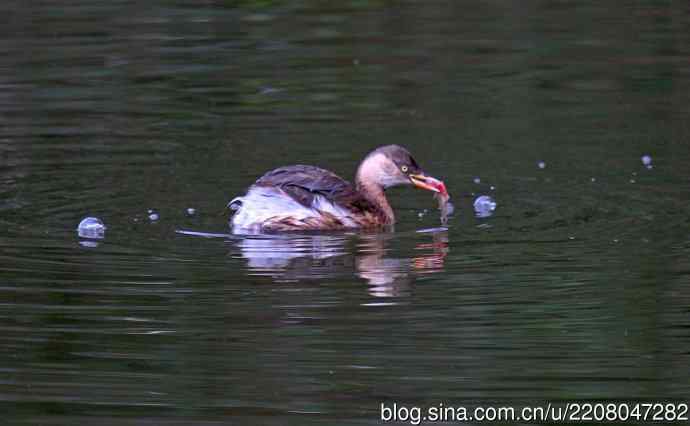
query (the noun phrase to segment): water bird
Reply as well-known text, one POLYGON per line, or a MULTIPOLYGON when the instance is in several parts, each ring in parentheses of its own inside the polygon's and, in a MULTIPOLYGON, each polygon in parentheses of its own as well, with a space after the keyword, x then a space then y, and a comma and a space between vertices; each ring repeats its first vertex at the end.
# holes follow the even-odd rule
POLYGON ((394 224, 395 215, 385 195, 385 189, 399 185, 412 185, 435 193, 448 199, 447 191, 444 182, 425 174, 407 149, 397 145, 386 145, 378 148, 371 152, 361 161, 355 175, 354 184, 325 169, 308 165, 294 165, 277 168, 266 173, 248 188, 246 195, 234 198, 227 206, 234 211, 231 223, 234 232, 275 232, 317 230, 339 230, 382 227, 394 224))

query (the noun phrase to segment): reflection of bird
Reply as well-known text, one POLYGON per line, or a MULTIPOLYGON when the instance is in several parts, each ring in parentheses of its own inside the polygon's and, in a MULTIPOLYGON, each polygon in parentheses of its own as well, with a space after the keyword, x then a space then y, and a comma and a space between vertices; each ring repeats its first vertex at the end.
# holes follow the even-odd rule
POLYGON ((326 234, 308 235, 295 233, 272 235, 247 235, 236 241, 233 245, 239 255, 247 261, 248 275, 267 276, 281 282, 317 280, 328 278, 358 276, 368 282, 370 295, 380 297, 399 296, 407 292, 415 276, 443 271, 445 258, 448 252, 448 237, 445 231, 414 235, 423 240, 415 243, 414 257, 401 257, 389 255, 387 246, 400 244, 399 240, 391 241, 397 235, 392 233, 326 234), (430 235, 432 240, 428 241, 430 235))
POLYGON ((392 186, 409 184, 438 193, 447 194, 445 186, 442 182, 425 174, 406 149, 396 145, 389 145, 377 149, 367 155, 358 167, 354 185, 331 172, 314 166, 298 165, 282 167, 271 171, 259 178, 249 189, 246 195, 232 200, 228 206, 236 211, 231 222, 235 231, 264 232, 307 230, 333 230, 355 228, 368 228, 393 224, 395 220, 393 211, 385 196, 384 190, 392 186))

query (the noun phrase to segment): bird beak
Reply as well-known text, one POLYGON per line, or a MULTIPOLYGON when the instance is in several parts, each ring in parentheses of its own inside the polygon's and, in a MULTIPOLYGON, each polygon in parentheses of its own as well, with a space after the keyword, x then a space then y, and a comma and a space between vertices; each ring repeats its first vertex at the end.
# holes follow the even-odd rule
POLYGON ((412 183, 416 186, 423 189, 443 194, 448 194, 444 183, 438 179, 422 174, 410 174, 409 177, 412 183))

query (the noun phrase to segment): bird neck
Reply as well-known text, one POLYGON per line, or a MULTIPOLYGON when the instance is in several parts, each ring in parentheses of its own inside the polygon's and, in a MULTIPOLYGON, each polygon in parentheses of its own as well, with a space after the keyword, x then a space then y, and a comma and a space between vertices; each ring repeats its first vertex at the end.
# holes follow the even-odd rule
POLYGON ((378 211, 383 217, 385 224, 388 225, 395 223, 395 215, 386 197, 383 187, 370 181, 364 180, 360 178, 359 173, 356 179, 357 190, 370 202, 375 206, 378 211))

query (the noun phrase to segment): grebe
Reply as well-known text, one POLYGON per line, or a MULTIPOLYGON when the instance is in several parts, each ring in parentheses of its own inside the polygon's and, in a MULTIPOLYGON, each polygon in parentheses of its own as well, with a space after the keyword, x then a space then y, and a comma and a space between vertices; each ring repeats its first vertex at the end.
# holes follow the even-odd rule
POLYGON ((395 221, 395 215, 385 195, 385 190, 391 186, 411 184, 447 197, 447 192, 443 182, 425 174, 407 150, 399 145, 389 145, 378 148, 367 155, 357 169, 354 185, 331 172, 314 166, 296 165, 281 167, 266 173, 249 188, 245 196, 235 198, 227 206, 235 211, 231 221, 234 232, 272 232, 310 230, 340 230, 358 228, 371 228, 392 225, 395 221))

